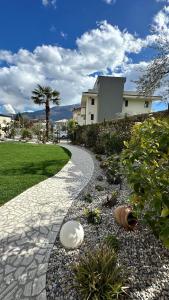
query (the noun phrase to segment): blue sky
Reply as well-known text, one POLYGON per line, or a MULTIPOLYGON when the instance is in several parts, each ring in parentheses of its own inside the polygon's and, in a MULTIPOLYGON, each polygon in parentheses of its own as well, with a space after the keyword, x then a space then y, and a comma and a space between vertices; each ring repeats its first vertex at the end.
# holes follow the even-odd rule
POLYGON ((147 63, 152 58, 153 52, 147 47, 151 44, 152 36, 150 33, 150 25, 155 24, 157 31, 164 25, 168 27, 168 16, 169 12, 167 0, 71 0, 0 0, 0 7, 0 105, 5 104, 9 104, 19 111, 40 109, 31 103, 30 97, 32 89, 38 84, 48 84, 57 89, 61 92, 62 105, 76 103, 80 102, 80 96, 83 91, 91 87, 96 79, 90 74, 97 74, 97 73, 127 76, 127 80, 126 89, 135 89, 131 80, 136 79, 139 75, 139 67, 145 68, 147 63))

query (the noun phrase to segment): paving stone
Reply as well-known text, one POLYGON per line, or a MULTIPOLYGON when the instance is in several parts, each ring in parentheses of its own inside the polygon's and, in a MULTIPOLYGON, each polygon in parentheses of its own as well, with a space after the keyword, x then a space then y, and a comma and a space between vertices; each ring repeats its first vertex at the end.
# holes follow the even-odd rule
POLYGON ((31 296, 32 294, 32 283, 34 282, 30 281, 32 282, 28 282, 25 286, 24 291, 23 295, 24 293, 24 296, 31 296))
POLYGON ((25 257, 22 262, 23 267, 24 266, 26 266, 30 265, 30 264, 33 260, 34 257, 32 256, 27 256, 29 257, 25 257))
POLYGON ((35 269, 28 272, 28 278, 30 279, 34 279, 35 277, 35 275, 37 271, 37 269, 35 269))
POLYGON ((22 266, 20 267, 15 271, 14 275, 15 279, 16 279, 21 276, 25 269, 26 268, 22 266))
POLYGON ((45 273, 46 273, 48 267, 48 263, 43 263, 45 264, 41 264, 38 266, 37 275, 39 276, 45 273))
POLYGON ((17 290, 18 287, 16 286, 2 299, 5 300, 13 300, 14 299, 14 295, 17 290))
POLYGON ((45 288, 46 282, 46 274, 39 277, 40 278, 35 278, 33 285, 33 289, 32 296, 36 296, 42 292, 45 288))
POLYGON ((18 291, 17 289, 17 291, 15 295, 15 298, 12 300, 16 299, 14 300, 19 300, 24 299, 22 297, 23 293, 23 289, 21 288, 20 287, 19 290, 17 286, 18 291))
POLYGON ((4 289, 2 289, 2 292, 0 294, 0 300, 3 300, 5 296, 17 286, 17 281, 13 282, 8 286, 4 289))
POLYGON ((20 266, 23 259, 24 258, 20 256, 14 261, 13 266, 17 267, 20 266))
POLYGON ((6 275, 16 270, 17 269, 12 266, 8 265, 6 265, 5 270, 5 275, 6 275))

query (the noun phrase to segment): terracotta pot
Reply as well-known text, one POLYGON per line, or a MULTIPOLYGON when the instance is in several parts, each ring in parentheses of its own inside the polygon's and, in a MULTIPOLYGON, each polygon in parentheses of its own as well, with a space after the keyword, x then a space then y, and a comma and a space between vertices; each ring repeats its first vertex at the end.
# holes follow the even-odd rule
POLYGON ((131 230, 137 225, 137 221, 136 217, 133 216, 132 212, 132 208, 129 206, 120 206, 116 208, 114 212, 114 216, 117 223, 122 226, 126 229, 131 230))

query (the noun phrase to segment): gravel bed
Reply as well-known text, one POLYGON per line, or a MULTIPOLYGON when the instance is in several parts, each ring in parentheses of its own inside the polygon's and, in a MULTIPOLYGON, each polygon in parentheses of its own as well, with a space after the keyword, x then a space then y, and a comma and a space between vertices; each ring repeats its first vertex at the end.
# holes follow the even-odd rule
POLYGON ((121 188, 117 185, 108 185, 104 172, 99 166, 100 164, 93 155, 95 166, 95 170, 92 178, 90 182, 80 195, 78 196, 69 210, 64 222, 72 219, 80 221, 85 231, 85 237, 82 246, 76 250, 65 250, 61 245, 59 241, 59 234, 56 240, 50 258, 48 267, 46 288, 48 300, 82 300, 77 294, 75 289, 72 288, 73 278, 71 267, 74 263, 78 261, 80 255, 81 255, 89 249, 97 246, 110 233, 116 235, 120 243, 120 248, 118 252, 118 259, 120 264, 125 270, 127 279, 126 286, 128 286, 127 293, 122 299, 147 300, 169 300, 169 251, 165 249, 162 245, 154 236, 150 229, 144 225, 139 223, 138 227, 133 231, 127 231, 117 225, 114 220, 113 215, 114 208, 122 204, 126 203, 130 192, 125 181, 123 183, 121 188), (102 220, 101 224, 97 226, 88 224, 84 215, 84 208, 98 208, 101 210, 102 220), (107 195, 117 189, 119 193, 118 199, 116 204, 112 209, 108 208, 102 207, 102 203, 106 201, 107 195), (84 195, 89 192, 93 197, 93 201, 91 204, 84 202, 84 195), (97 191, 95 188, 96 184, 105 187, 104 191, 97 191), (100 175, 103 176, 103 182, 98 180, 100 175))

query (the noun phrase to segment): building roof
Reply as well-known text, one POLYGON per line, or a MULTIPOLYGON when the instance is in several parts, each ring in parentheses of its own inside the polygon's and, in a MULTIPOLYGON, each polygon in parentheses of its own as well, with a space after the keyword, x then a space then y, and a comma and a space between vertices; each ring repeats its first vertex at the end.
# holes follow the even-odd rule
POLYGON ((129 98, 136 98, 142 100, 140 99, 145 99, 145 97, 148 101, 148 99, 153 100, 161 100, 162 98, 161 96, 157 96, 149 95, 140 94, 139 92, 135 91, 124 91, 123 94, 124 97, 129 98))

